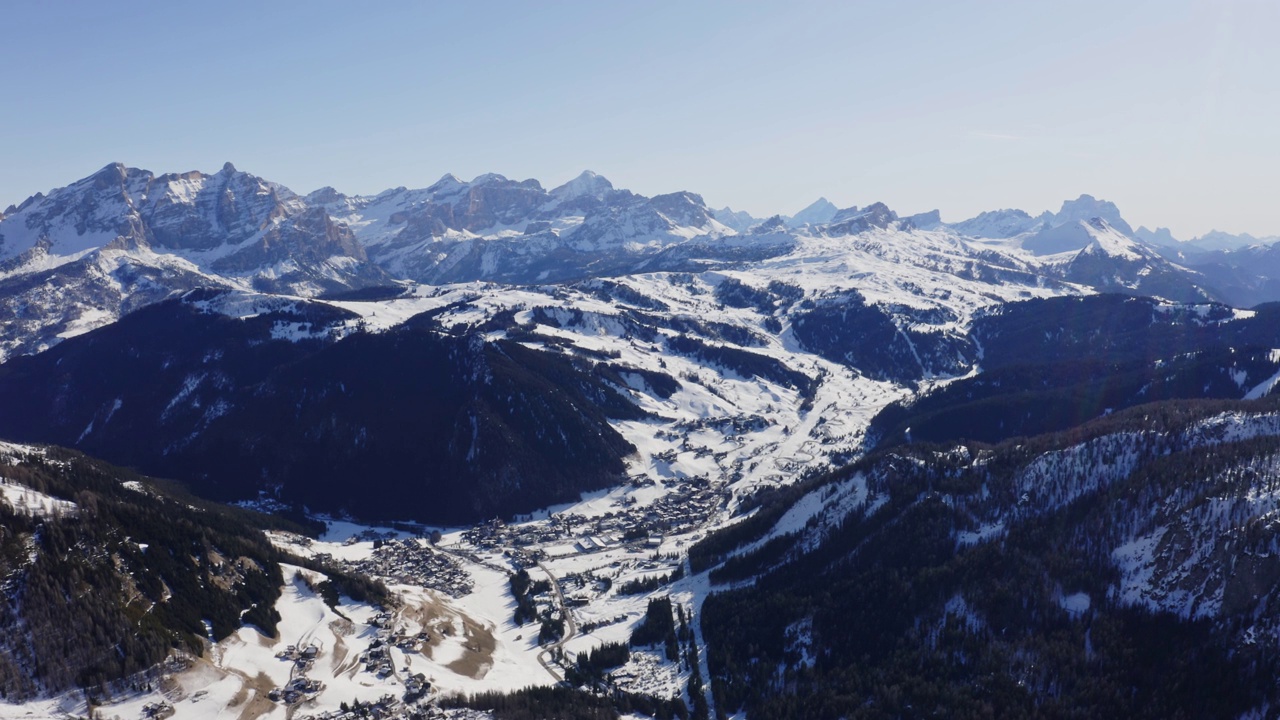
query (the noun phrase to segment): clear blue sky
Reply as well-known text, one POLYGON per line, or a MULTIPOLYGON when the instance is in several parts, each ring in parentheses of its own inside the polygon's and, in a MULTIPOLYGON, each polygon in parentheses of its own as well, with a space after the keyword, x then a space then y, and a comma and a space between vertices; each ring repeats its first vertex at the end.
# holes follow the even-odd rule
POLYGON ((1212 229, 1280 235, 1280 3, 1216 1, 770 3, 706 2, 47 2, 18 0, 0 11, 0 137, 3 141, 0 206, 73 181, 114 160, 156 171, 217 170, 225 160, 304 193, 326 184, 353 194, 427 185, 447 171, 468 178, 486 171, 558 185, 587 167, 645 195, 682 189, 760 216, 796 211, 822 194, 841 206, 883 200, 903 215, 940 207, 945 220, 958 220, 988 208, 1017 207, 1036 213, 1084 192, 1116 201, 1131 223, 1168 226, 1183 239, 1212 229))

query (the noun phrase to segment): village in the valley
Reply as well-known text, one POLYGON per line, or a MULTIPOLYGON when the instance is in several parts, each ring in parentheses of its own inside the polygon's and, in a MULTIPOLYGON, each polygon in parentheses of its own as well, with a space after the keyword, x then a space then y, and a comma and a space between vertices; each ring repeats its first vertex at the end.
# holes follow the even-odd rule
MULTIPOLYGON (((693 618, 695 590, 685 564, 688 546, 729 515, 729 491, 704 477, 655 479, 638 474, 626 485, 568 506, 510 522, 495 519, 464 528, 436 528, 404 524, 378 528, 330 518, 328 532, 318 539, 280 533, 270 535, 283 549, 321 564, 384 582, 396 600, 384 607, 344 598, 328 606, 317 589, 325 576, 300 567, 286 566, 286 591, 278 606, 282 619, 277 639, 267 639, 249 627, 214 647, 208 656, 166 676, 155 696, 111 708, 107 718, 135 704, 144 718, 167 718, 189 706, 240 708, 241 717, 275 717, 280 710, 288 720, 356 720, 360 718, 480 718, 487 714, 453 705, 449 700, 480 692, 558 684, 573 676, 577 657, 607 643, 627 645, 653 597, 670 598, 681 616, 693 618), (529 579, 525 598, 518 602, 513 589, 517 574, 529 579), (260 669, 257 677, 245 677, 244 667, 260 669)), ((662 647, 631 647, 627 661, 595 680, 602 688, 664 699, 682 698, 692 668, 686 659, 670 660, 662 647)))

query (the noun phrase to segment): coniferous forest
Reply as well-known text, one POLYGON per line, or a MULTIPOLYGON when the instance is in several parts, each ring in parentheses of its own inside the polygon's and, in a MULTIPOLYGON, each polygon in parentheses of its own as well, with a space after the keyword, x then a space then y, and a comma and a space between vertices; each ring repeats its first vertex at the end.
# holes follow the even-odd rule
MULTIPOLYGON (((753 577, 754 587, 714 592, 703 606, 703 626, 718 713, 776 718, 1007 717, 1114 717, 1155 718, 1236 717, 1275 702, 1280 655, 1270 644, 1240 641, 1273 627, 1256 593, 1280 573, 1278 529, 1267 523, 1251 524, 1247 532, 1218 531, 1203 515, 1213 506, 1230 518, 1273 484, 1280 445, 1273 435, 1231 441, 1205 440, 1203 419, 1234 409, 1267 412, 1275 402, 1174 401, 1132 408, 1064 432, 996 444, 904 445, 888 448, 813 484, 818 491, 860 477, 880 502, 861 504, 829 527, 816 547, 800 548, 803 532, 779 536, 711 571, 722 582, 753 577), (1125 579, 1112 550, 1167 524, 1165 556, 1173 568, 1199 542, 1234 569, 1196 581, 1219 589, 1228 612, 1165 609, 1124 600, 1115 593, 1125 579), (1008 532, 987 542, 956 540, 998 516, 1008 532), (1034 461, 1056 453, 1060 464, 1048 472, 1034 461), (1131 462, 1111 483, 1089 484, 1131 462), (1074 607, 1064 597, 1089 598, 1074 607)), ((764 535, 757 523, 754 535, 729 527, 694 547, 691 557, 715 557, 764 535)), ((791 500, 780 496, 759 511, 774 518, 791 500)), ((1168 598, 1192 582, 1169 572, 1168 598)))
MULTIPOLYGON (((197 499, 178 486, 146 478, 74 452, 51 447, 20 456, 3 469, 4 482, 66 501, 46 513, 24 513, 0 502, 0 571, 5 601, 0 606, 0 697, 12 702, 35 694, 77 688, 106 693, 112 683, 153 668, 175 651, 199 656, 208 640, 218 641, 247 624, 272 637, 280 619, 274 607, 283 585, 280 561, 301 562, 276 550, 262 533, 263 528, 306 529, 288 521, 197 499)), ((359 582, 334 574, 343 587, 359 593, 359 582)))

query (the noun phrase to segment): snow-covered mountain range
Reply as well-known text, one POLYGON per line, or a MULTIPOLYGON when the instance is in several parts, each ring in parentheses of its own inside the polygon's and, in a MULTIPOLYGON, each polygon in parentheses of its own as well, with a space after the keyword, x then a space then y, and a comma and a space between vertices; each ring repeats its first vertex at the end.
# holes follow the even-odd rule
MULTIPOLYGON (((558 188, 491 175, 357 197, 327 188, 303 195, 226 165, 217 173, 158 174, 114 165, 0 214, 0 438, 73 447, 121 465, 182 480, 198 494, 278 510, 441 523, 441 547, 353 527, 320 541, 274 532, 269 542, 290 553, 281 581, 267 541, 252 535, 263 560, 224 562, 232 536, 203 548, 181 582, 223 582, 231 593, 209 633, 192 608, 170 622, 194 648, 210 635, 214 670, 179 671, 181 690, 161 691, 182 718, 207 716, 199 693, 288 715, 266 695, 296 681, 288 642, 317 641, 312 704, 339 718, 343 701, 405 691, 394 671, 411 657, 440 687, 469 692, 559 681, 602 642, 626 642, 647 620, 655 592, 671 599, 685 623, 674 657, 638 650, 611 686, 763 717, 795 697, 804 709, 828 697, 866 697, 893 708, 895 684, 933 661, 935 648, 981 660, 945 691, 957 702, 987 702, 996 691, 1034 703, 1089 703, 1101 715, 1134 714, 1129 693, 1072 694, 1052 678, 1098 677, 1094 655, 1161 672, 1165 654, 1130 651, 1132 612, 1171 611, 1167 635, 1190 666, 1228 673, 1239 659, 1197 639, 1201 620, 1271 663, 1275 639, 1274 414, 1280 375, 1280 311, 1256 303, 1280 297, 1268 245, 1186 252, 1166 233, 1132 229, 1114 204, 1085 195, 1039 215, 1004 209, 949 223, 936 211, 904 216, 880 202, 840 209, 822 198, 790 218, 711 209, 692 191, 642 197, 588 171, 558 188), (358 670, 343 644, 390 624, 449 651, 396 646, 392 671, 358 670), (318 590, 347 568, 389 581, 409 601, 390 612, 318 590), (281 633, 268 643, 243 624, 249 586, 281 611, 281 633), (519 568, 556 587, 528 596, 538 618, 512 618, 507 576, 519 568), (428 587, 400 573, 406 556, 454 579, 428 587), (563 646, 534 643, 558 618, 572 621, 563 646), (1065 632, 1072 652, 1050 653, 1040 639, 1065 632)), ((14 447, 6 474, 40 481, 4 487, 2 509, 26 512, 19 535, 0 535, 15 617, 46 618, 20 594, 37 558, 58 558, 59 544, 40 535, 40 518, 121 507, 146 484, 52 448, 14 447), (92 476, 99 499, 73 483, 92 476)), ((116 579, 129 566, 156 607, 176 580, 146 580, 148 534, 101 515, 112 553, 83 565, 116 579)), ((0 685, 32 698, 79 681, 38 677, 23 636, 0 648, 0 685)), ((1266 690, 1238 692, 1236 715, 1277 695, 1266 690)), ((110 617, 138 617, 126 592, 110 617)), ((132 688, 120 708, 160 697, 132 688)), ((1114 688, 1145 685, 1108 669, 1114 688)), ((49 569, 51 588, 74 579, 49 569)))
MULTIPOLYGON (((1114 205, 1085 195, 1035 219, 1022 211, 1000 210, 958 223, 943 223, 934 212, 903 219, 882 204, 839 209, 822 198, 793 217, 758 220, 740 212, 709 210, 699 195, 682 191, 648 198, 616 187, 591 171, 549 191, 535 180, 514 181, 491 173, 466 182, 449 175, 425 189, 396 188, 371 196, 348 196, 328 187, 304 196, 228 165, 215 173, 156 174, 115 164, 71 185, 34 196, 0 214, 0 357, 32 352, 111 321, 136 308, 201 286, 310 297, 403 284, 483 281, 525 285, 666 271, 742 270, 772 259, 812 255, 813 245, 870 250, 904 268, 930 268, 955 277, 1003 277, 1013 273, 1033 285, 1070 291, 1111 290, 1189 300, 1221 297, 1204 276, 1150 250, 1151 245, 1133 233, 1114 205)), ((854 271, 870 287, 879 281, 854 271)))
MULTIPOLYGON (((974 323, 1013 301, 1112 292, 1202 304, 1219 297, 1202 274, 1175 263, 1136 237, 1114 204, 1085 195, 1039 217, 1004 209, 949 225, 934 212, 904 218, 882 203, 838 209, 822 199, 792 218, 775 217, 734 230, 689 191, 644 198, 588 171, 555 189, 489 174, 465 182, 449 175, 427 188, 350 197, 328 187, 304 196, 226 165, 214 174, 159 175, 118 165, 9 209, 0 220, 0 359, 33 354, 75 338, 70 348, 15 363, 1 382, 9 400, 0 424, 24 440, 70 444, 152 472, 199 479, 225 496, 271 488, 316 507, 380 515, 376 501, 340 502, 333 493, 289 480, 298 464, 261 458, 230 465, 220 447, 285 406, 344 421, 300 430, 299 442, 345 449, 317 466, 318 477, 364 459, 373 423, 413 413, 407 398, 453 407, 439 434, 453 438, 429 464, 470 480, 469 488, 502 487, 518 462, 547 470, 523 490, 460 496, 461 509, 435 503, 414 512, 440 518, 525 510, 603 484, 626 464, 626 472, 725 477, 751 485, 784 483, 789 468, 828 469, 861 452, 870 419, 888 403, 982 371, 984 350, 974 323), (553 459, 574 448, 504 429, 564 411, 532 402, 526 418, 473 378, 475 368, 507 355, 498 342, 513 342, 550 358, 539 369, 595 407, 581 427, 609 428, 579 449, 597 459, 589 481, 565 481, 553 459), (372 385, 361 402, 316 398, 310 388, 327 384, 341 397, 361 383, 357 366, 389 366, 392 347, 410 347, 450 382, 437 386, 372 385), (721 451, 679 460, 689 422, 758 427, 721 451), (201 314, 253 321, 253 328, 222 325, 172 351, 139 338, 187 336, 201 314), (166 299, 172 306, 81 342, 78 337, 166 299), (141 423, 156 443, 148 447, 128 440, 141 423), (369 333, 399 333, 375 344, 358 338, 369 333), (135 358, 124 365, 104 364, 102 354, 135 358), (288 351, 260 350, 261 342, 292 344, 288 351), (243 355, 213 346, 245 347, 243 355)), ((524 398, 534 379, 497 370, 524 398)), ((379 451, 393 468, 423 461, 379 451)), ((260 448, 270 448, 271 427, 263 425, 260 448)))

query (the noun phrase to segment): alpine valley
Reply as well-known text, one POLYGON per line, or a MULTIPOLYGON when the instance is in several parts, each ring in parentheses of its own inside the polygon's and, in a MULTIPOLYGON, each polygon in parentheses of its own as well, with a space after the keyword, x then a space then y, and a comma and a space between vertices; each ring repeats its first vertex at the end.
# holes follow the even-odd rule
POLYGON ((218 173, 157 174, 117 164, 0 213, 0 675, 0 717, 515 718, 1278 717, 1280 709, 1280 380, 1280 244, 1221 232, 1188 241, 1127 223, 1114 204, 1085 195, 1039 215, 1003 209, 948 223, 935 211, 902 216, 882 203, 840 209, 823 198, 789 218, 711 209, 692 191, 641 197, 589 171, 555 189, 491 174, 355 197, 329 187, 302 195, 226 164, 218 173))

